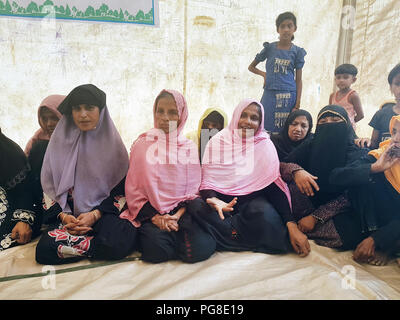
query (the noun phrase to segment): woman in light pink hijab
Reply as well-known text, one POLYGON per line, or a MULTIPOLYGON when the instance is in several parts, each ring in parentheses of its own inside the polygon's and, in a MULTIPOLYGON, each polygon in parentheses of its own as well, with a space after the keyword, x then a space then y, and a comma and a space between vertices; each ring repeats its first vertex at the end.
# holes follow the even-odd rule
POLYGON ((62 115, 57 109, 60 104, 66 96, 62 95, 50 95, 43 100, 40 105, 38 109, 38 120, 40 127, 28 142, 24 151, 28 157, 33 146, 37 141, 42 140, 50 140, 51 135, 55 128, 62 115))
POLYGON ((43 214, 42 206, 43 198, 43 192, 40 180, 40 175, 43 163, 43 160, 52 134, 62 116, 62 115, 57 109, 66 96, 57 94, 55 95, 50 95, 43 100, 40 105, 37 112, 40 129, 37 130, 33 137, 29 140, 24 151, 28 158, 31 169, 31 179, 33 188, 34 208, 38 216, 42 216, 43 214))
POLYGON ((209 205, 208 213, 204 210, 196 212, 196 220, 213 235, 217 242, 217 250, 241 251, 250 250, 269 253, 288 252, 292 246, 295 251, 302 256, 306 256, 310 249, 306 236, 298 230, 291 209, 291 202, 289 189, 281 177, 279 170, 280 165, 277 152, 268 134, 264 129, 264 109, 260 103, 251 99, 245 99, 235 108, 232 119, 228 127, 222 130, 211 139, 206 147, 202 161, 202 182, 200 188, 202 197, 209 205))
POLYGON ((139 227, 139 242, 141 246, 142 257, 144 261, 156 263, 174 259, 179 259, 191 263, 207 259, 215 251, 215 243, 211 236, 203 231, 191 218, 191 212, 195 206, 194 199, 199 199, 199 188, 201 181, 201 169, 196 145, 184 136, 182 132, 188 116, 187 104, 184 98, 179 92, 172 90, 163 90, 156 98, 153 109, 154 119, 154 128, 139 136, 131 147, 130 164, 126 180, 125 188, 128 210, 122 213, 120 217, 130 221, 134 226, 139 227))

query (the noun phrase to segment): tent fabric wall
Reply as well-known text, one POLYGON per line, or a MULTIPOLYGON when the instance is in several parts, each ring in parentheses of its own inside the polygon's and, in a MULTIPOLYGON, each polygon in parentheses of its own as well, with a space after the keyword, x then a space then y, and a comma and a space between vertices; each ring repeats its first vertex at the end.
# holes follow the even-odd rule
POLYGON ((341 11, 341 1, 290 0, 286 1, 240 0, 160 0, 159 4, 160 10, 160 28, 133 25, 75 22, 15 19, 1 17, 0 22, 0 58, 2 62, 2 71, 0 75, 0 126, 3 132, 23 147, 37 128, 36 108, 45 96, 52 94, 66 94, 77 85, 85 83, 94 83, 106 92, 111 115, 128 149, 138 135, 152 126, 152 106, 156 95, 164 88, 173 88, 185 92, 189 108, 189 116, 186 131, 194 130, 203 111, 209 106, 218 106, 224 109, 229 115, 241 99, 249 97, 262 99, 262 78, 249 72, 247 67, 261 49, 264 41, 276 41, 278 36, 274 22, 279 13, 290 10, 296 14, 298 21, 295 43, 308 51, 303 74, 304 82, 302 107, 316 114, 320 108, 327 104, 332 87, 332 74, 334 69, 341 11))
POLYGON ((360 128, 357 132, 359 136, 370 137, 373 129, 367 125, 372 117, 382 104, 384 102, 395 99, 390 91, 387 77, 390 71, 396 64, 400 63, 400 2, 388 0, 357 0, 357 6, 355 28, 353 37, 351 63, 357 66, 359 72, 357 81, 353 88, 359 93, 363 106, 365 117, 360 123, 360 128))
MULTIPOLYGON (((152 107, 155 96, 165 87, 185 91, 189 107, 188 131, 195 129, 199 118, 206 107, 219 106, 230 115, 240 100, 247 97, 262 98, 262 79, 247 70, 248 65, 262 48, 262 42, 278 40, 274 21, 279 13, 290 10, 298 16, 298 28, 294 41, 308 51, 303 72, 303 88, 302 107, 315 115, 327 104, 332 88, 342 10, 342 1, 291 0, 281 1, 249 0, 160 0, 160 28, 109 24, 96 24, 59 21, 55 22, 0 18, 0 58, 2 62, 0 76, 0 126, 3 132, 23 147, 37 128, 36 110, 42 99, 53 93, 66 94, 78 84, 94 83, 106 92, 111 115, 128 149, 138 135, 152 126, 152 107)), ((136 254, 126 261, 115 264, 84 261, 70 266, 57 266, 57 290, 43 289, 43 267, 34 262, 35 242, 26 245, 0 252, 0 299, 270 299, 400 299, 399 267, 393 262, 382 268, 356 264, 351 257, 351 251, 339 252, 312 244, 312 251, 309 257, 301 259, 292 254, 281 256, 246 252, 240 253, 217 253, 208 260, 192 266, 174 261, 153 266, 135 260, 136 254), (344 266, 353 266, 357 273, 356 290, 343 288, 344 266), (111 288, 107 293, 101 288, 111 288)), ((358 0, 351 60, 361 70, 354 88, 360 93, 366 116, 359 126, 359 132, 368 136, 368 122, 382 101, 391 98, 386 79, 388 71, 399 61, 399 1, 358 0)))

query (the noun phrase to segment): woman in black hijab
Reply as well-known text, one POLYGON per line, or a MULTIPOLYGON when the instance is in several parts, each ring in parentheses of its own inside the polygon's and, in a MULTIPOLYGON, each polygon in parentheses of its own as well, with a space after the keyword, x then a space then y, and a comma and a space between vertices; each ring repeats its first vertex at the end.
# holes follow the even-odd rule
POLYGON ((38 218, 33 210, 33 198, 29 176, 30 168, 23 150, 14 142, 3 134, 0 128, 0 251, 4 250, 18 244, 24 244, 30 242, 31 238, 39 235, 41 220, 39 216, 38 218))
POLYGON ((290 153, 283 161, 296 164, 296 168, 292 170, 291 175, 294 182, 289 186, 292 194, 292 201, 293 211, 298 221, 299 229, 306 233, 309 238, 315 240, 317 244, 336 248, 349 249, 358 244, 361 236, 358 219, 352 212, 352 208, 344 187, 331 184, 328 180, 333 169, 344 166, 348 163, 361 157, 365 150, 358 148, 354 143, 355 132, 352 127, 345 109, 335 105, 328 105, 321 110, 318 115, 316 130, 314 136, 290 153))
POLYGON ((308 111, 300 109, 301 110, 296 110, 290 113, 280 133, 275 135, 271 135, 271 139, 274 144, 277 151, 279 159, 281 160, 284 158, 296 148, 312 136, 311 132, 313 125, 312 116, 308 111))

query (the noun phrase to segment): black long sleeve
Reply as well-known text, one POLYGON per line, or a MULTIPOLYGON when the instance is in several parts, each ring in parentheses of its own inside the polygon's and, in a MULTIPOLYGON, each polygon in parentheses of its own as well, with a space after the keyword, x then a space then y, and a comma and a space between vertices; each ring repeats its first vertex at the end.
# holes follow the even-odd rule
POLYGON ((374 232, 371 236, 373 238, 375 243, 375 247, 382 250, 387 250, 391 248, 394 248, 394 244, 398 241, 400 240, 400 220, 398 219, 397 219, 392 221, 378 230, 374 232))
POLYGON ((121 212, 126 209, 125 188, 125 178, 123 178, 111 191, 109 196, 105 199, 97 206, 93 210, 97 209, 103 214, 113 214, 119 216, 121 212))
POLYGON ((140 210, 136 218, 137 221, 143 222, 150 219, 157 214, 158 214, 158 211, 151 205, 149 201, 147 201, 140 210))
POLYGON ((43 223, 49 225, 53 225, 59 223, 58 219, 58 215, 62 212, 62 209, 58 203, 52 200, 45 195, 44 194, 42 208, 43 206, 43 223))
POLYGON ((309 139, 304 142, 299 146, 292 151, 288 156, 281 160, 281 162, 290 163, 294 163, 302 167, 303 168, 307 168, 308 166, 308 160, 310 153, 311 149, 311 145, 312 139, 309 139))
POLYGON ((208 189, 204 189, 206 190, 200 190, 200 194, 203 200, 205 201, 209 198, 218 197, 218 195, 214 190, 208 189))
POLYGON ((339 168, 335 168, 331 173, 328 181, 332 184, 340 186, 349 187, 366 184, 371 180, 371 165, 377 160, 372 156, 369 155, 367 156, 355 161, 344 167, 339 168))
POLYGON ((14 210, 13 215, 11 220, 19 222, 20 221, 29 224, 32 229, 40 229, 41 219, 34 210, 33 203, 33 192, 32 185, 29 175, 25 180, 21 182, 8 192, 9 193, 10 201, 12 204, 14 210))
MULTIPOLYGON (((273 183, 263 189, 250 194, 241 196, 237 196, 238 200, 238 204, 241 202, 245 202, 250 200, 258 195, 264 195, 267 199, 274 207, 281 216, 285 224, 288 222, 295 221, 293 213, 291 212, 289 203, 287 198, 284 192, 274 183, 273 183)), ((235 197, 233 196, 220 194, 213 190, 207 189, 205 190, 201 190, 200 193, 204 201, 209 198, 215 197, 222 200, 222 201, 229 202, 235 197)))
POLYGON ((264 191, 268 200, 273 206, 280 215, 285 225, 289 222, 294 222, 296 221, 290 207, 289 201, 286 196, 284 192, 274 183, 272 183, 264 189, 264 191))
MULTIPOLYGON (((122 211, 126 209, 125 190, 125 178, 123 178, 111 191, 109 196, 105 199, 97 206, 91 209, 93 210, 97 209, 103 214, 113 214, 119 216, 122 211)), ((58 203, 52 200, 45 196, 43 202, 43 206, 45 221, 45 223, 51 225, 59 223, 58 219, 58 215, 62 212, 62 209, 58 203)), ((73 209, 73 199, 70 197, 68 197, 68 203, 72 211, 73 209)))

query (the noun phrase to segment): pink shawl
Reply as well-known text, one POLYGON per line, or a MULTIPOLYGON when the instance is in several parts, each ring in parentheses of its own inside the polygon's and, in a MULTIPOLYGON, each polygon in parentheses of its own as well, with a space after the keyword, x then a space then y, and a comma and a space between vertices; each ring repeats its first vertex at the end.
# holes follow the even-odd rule
POLYGON ((282 179, 280 175, 280 164, 277 152, 268 134, 264 129, 264 107, 258 102, 251 99, 244 99, 235 109, 229 126, 218 133, 210 140, 206 147, 202 163, 202 182, 199 190, 210 189, 225 194, 235 196, 246 195, 256 191, 261 190, 274 182, 287 196, 289 203, 291 203, 290 193, 286 184, 282 179), (246 138, 242 138, 239 134, 238 123, 244 109, 248 106, 254 103, 261 108, 262 118, 259 128, 252 137, 246 138))
POLYGON ((29 155, 30 151, 31 150, 34 143, 39 140, 50 140, 50 136, 44 131, 40 115, 42 107, 46 107, 55 113, 59 120, 60 118, 61 120, 62 115, 57 109, 61 102, 64 100, 65 96, 63 95, 51 95, 47 97, 41 102, 41 103, 38 109, 37 116, 38 114, 38 121, 41 128, 36 131, 35 133, 28 142, 26 146, 24 151, 27 156, 29 155))
MULTIPOLYGON (((167 135, 154 124, 154 128, 139 136, 131 148, 129 169, 126 180, 125 189, 128 208, 119 217, 129 220, 134 226, 139 227, 141 222, 135 220, 143 205, 148 202, 161 214, 167 213, 174 209, 180 202, 197 198, 201 181, 201 171, 196 144, 184 136, 182 132, 188 116, 187 106, 184 97, 179 92, 172 90, 163 90, 173 95, 179 113, 179 124, 177 130, 172 131, 167 135)), ((153 115, 155 115, 156 104, 153 105, 153 115)))

